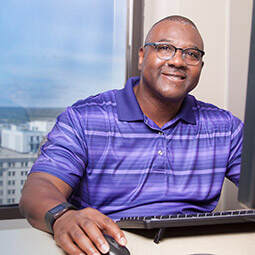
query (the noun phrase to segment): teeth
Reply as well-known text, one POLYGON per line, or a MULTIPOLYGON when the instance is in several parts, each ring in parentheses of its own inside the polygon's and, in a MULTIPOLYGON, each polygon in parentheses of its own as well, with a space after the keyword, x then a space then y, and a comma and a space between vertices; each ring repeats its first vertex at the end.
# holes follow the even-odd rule
POLYGON ((162 73, 172 79, 177 80, 181 80, 185 79, 185 77, 180 75, 178 75, 167 73, 162 73))
POLYGON ((170 76, 171 79, 178 80, 182 80, 182 77, 176 76, 170 76))
POLYGON ((167 76, 171 79, 174 80, 182 80, 185 79, 181 76, 172 75, 168 74, 164 74, 167 76))

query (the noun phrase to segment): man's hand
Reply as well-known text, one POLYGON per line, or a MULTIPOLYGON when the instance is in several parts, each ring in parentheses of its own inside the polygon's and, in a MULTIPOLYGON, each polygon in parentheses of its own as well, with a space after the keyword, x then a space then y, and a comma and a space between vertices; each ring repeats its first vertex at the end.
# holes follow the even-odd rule
MULTIPOLYGON (((54 238, 57 244, 66 252, 71 255, 80 255, 84 254, 91 255, 95 255, 108 252, 109 246, 103 235, 103 233, 110 235, 121 245, 126 245, 126 240, 124 234, 119 228, 116 223, 106 216, 95 209, 91 208, 87 208, 80 210, 69 210, 56 220, 53 226, 54 238)), ((45 215, 48 210, 63 202, 67 201, 68 198, 72 192, 72 188, 67 183, 56 177, 46 173, 39 173, 30 174, 23 189, 22 196, 20 203, 20 209, 22 213, 28 220, 32 226, 44 231, 48 232, 45 222, 45 215)))
POLYGON ((80 210, 70 210, 57 219, 53 226, 54 234, 54 238, 58 246, 59 246, 70 255, 81 255, 85 254, 90 255, 100 255, 100 251, 103 253, 107 253, 109 250, 109 246, 103 235, 102 231, 103 232, 111 236, 121 245, 126 245, 126 239, 123 233, 118 226, 113 220, 101 213, 97 210, 92 208, 87 208, 80 210))

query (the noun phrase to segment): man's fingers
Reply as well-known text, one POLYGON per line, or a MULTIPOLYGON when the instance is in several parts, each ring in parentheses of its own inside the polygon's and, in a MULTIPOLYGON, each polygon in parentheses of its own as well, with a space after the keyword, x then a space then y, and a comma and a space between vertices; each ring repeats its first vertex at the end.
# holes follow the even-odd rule
POLYGON ((61 247, 64 251, 71 255, 85 255, 85 253, 76 246, 73 242, 73 241, 67 233, 63 233, 65 234, 54 236, 54 240, 55 239, 57 245, 61 247))
POLYGON ((119 244, 124 246, 125 245, 127 244, 127 241, 124 234, 120 229, 118 225, 111 219, 108 217, 104 215, 102 218, 101 216, 99 222, 99 227, 107 234, 113 237, 119 244))
POLYGON ((95 223, 86 219, 80 223, 80 227, 81 227, 88 237, 102 253, 106 253, 108 252, 110 247, 109 246, 108 242, 105 239, 101 231, 95 223))
MULTIPOLYGON (((78 226, 76 229, 71 231, 70 235, 73 240, 87 255, 100 255, 100 253, 93 244, 91 240, 86 235, 78 226)), ((108 251, 107 249, 106 253, 108 251)))
POLYGON ((126 245, 127 241, 124 234, 120 229, 118 225, 110 218, 97 210, 92 208, 86 208, 82 210, 82 213, 87 217, 83 219, 89 221, 87 222, 83 222, 83 229, 85 229, 86 234, 87 232, 88 226, 84 226, 89 224, 89 222, 93 222, 97 225, 100 230, 107 234, 111 236, 121 245, 126 245))

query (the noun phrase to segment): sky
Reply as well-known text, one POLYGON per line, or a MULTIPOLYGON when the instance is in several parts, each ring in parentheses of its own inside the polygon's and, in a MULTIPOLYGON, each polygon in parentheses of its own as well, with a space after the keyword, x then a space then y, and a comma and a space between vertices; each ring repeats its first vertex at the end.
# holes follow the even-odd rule
POLYGON ((109 89, 123 87, 125 78, 125 67, 126 13, 125 0, 30 0, 9 0, 1 2, 0 11, 0 85, 1 90, 0 97, 0 106, 43 107, 65 107, 72 104, 76 101, 109 89), (113 42, 117 40, 118 44, 113 47, 113 42))

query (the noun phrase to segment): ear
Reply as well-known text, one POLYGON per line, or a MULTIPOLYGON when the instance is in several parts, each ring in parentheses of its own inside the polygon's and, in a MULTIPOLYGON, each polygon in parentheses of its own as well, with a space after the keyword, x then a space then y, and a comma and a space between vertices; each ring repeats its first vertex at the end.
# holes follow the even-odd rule
POLYGON ((141 71, 144 57, 144 47, 141 47, 139 50, 138 57, 139 55, 138 62, 138 70, 141 71))

